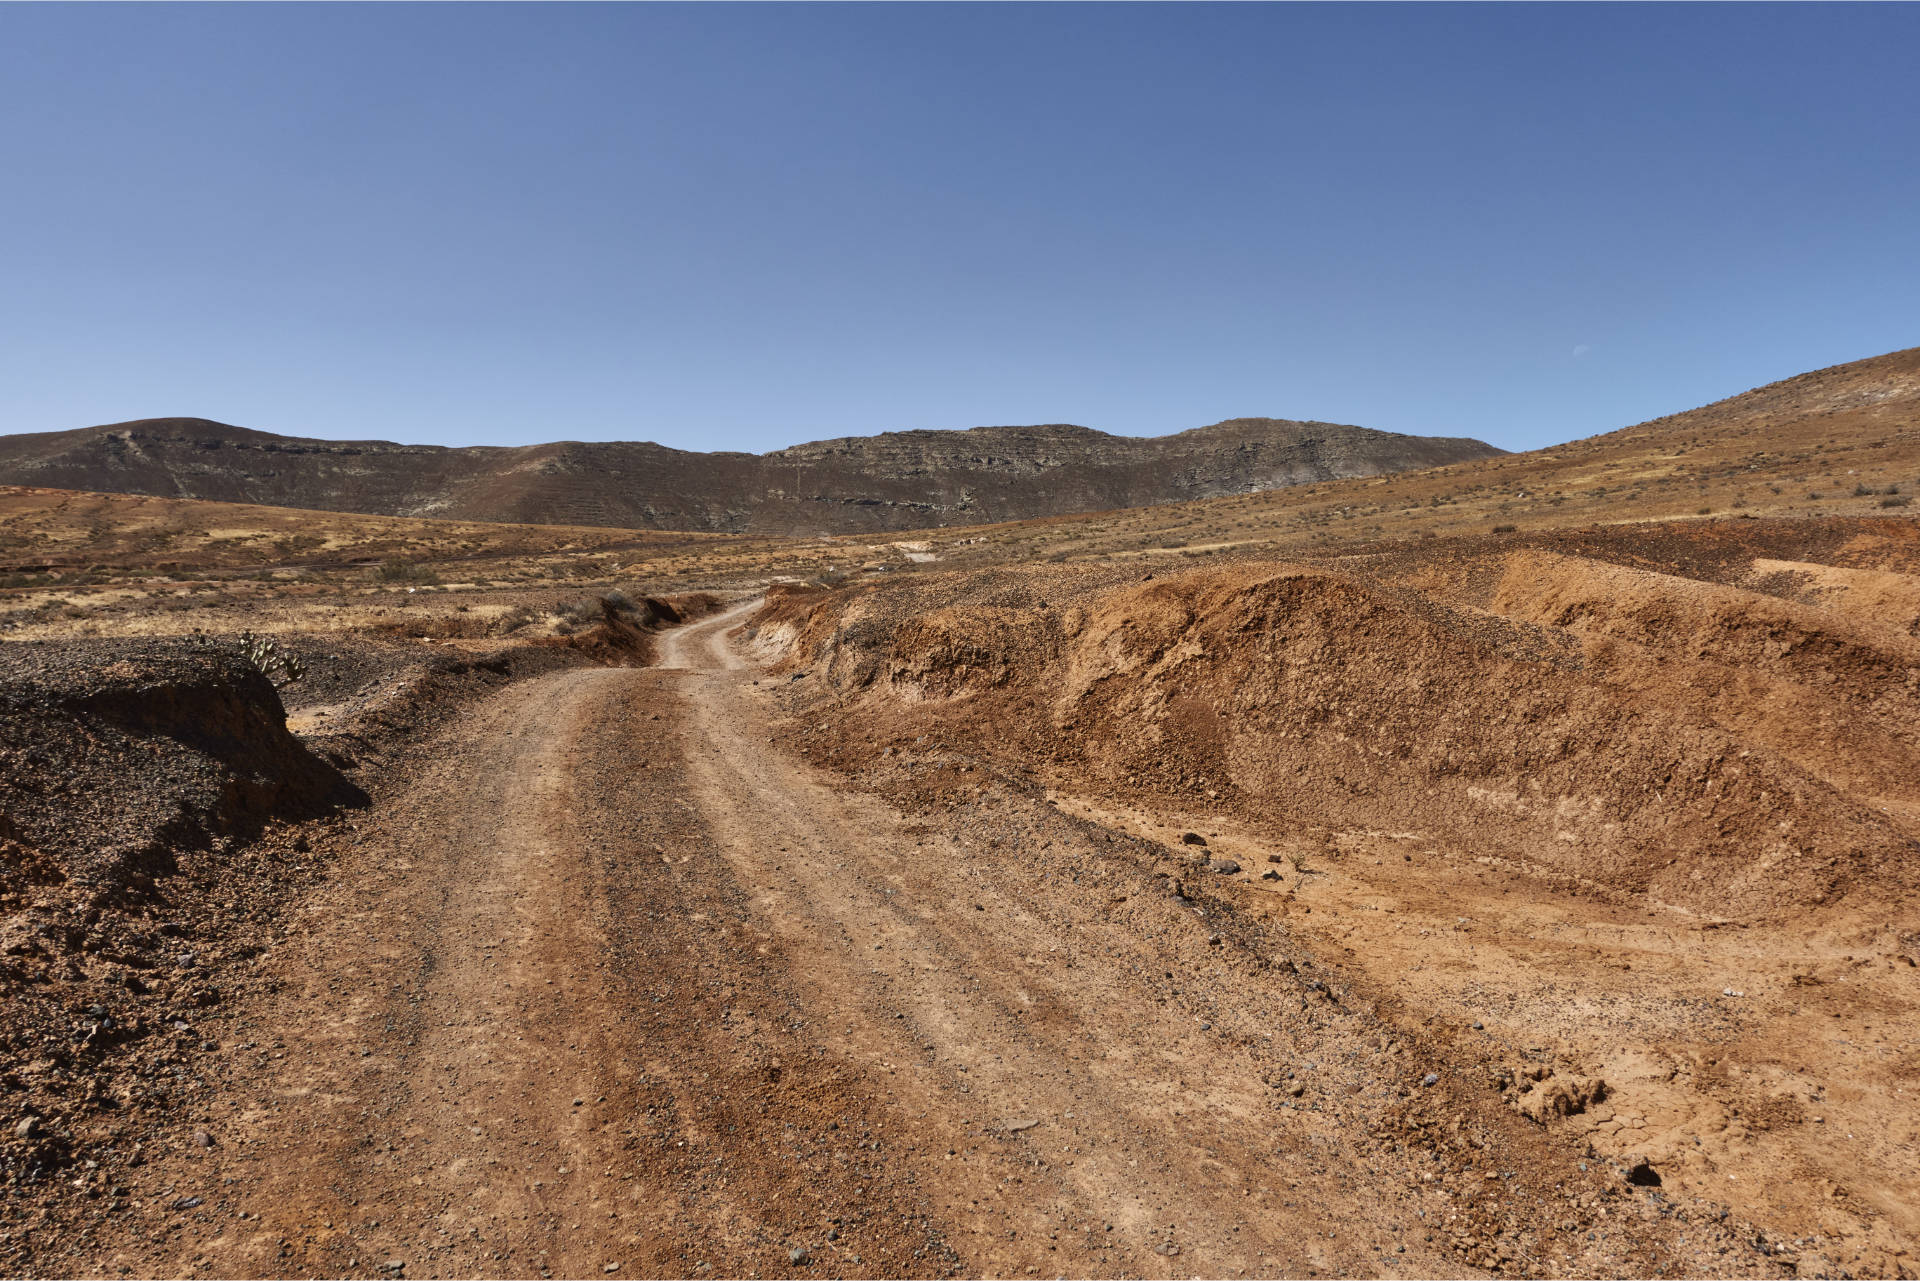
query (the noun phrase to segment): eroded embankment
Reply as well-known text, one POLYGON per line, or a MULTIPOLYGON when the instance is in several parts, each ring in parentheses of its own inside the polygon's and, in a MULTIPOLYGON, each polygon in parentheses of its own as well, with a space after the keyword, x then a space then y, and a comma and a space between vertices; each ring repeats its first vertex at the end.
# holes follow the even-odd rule
POLYGON ((1541 875, 1565 888, 1645 899, 1703 916, 1757 919, 1911 887, 1916 846, 1912 808, 1920 707, 1920 645, 1902 633, 1809 603, 1580 558, 1522 552, 1493 556, 1463 580, 1495 584, 1483 607, 1415 586, 1417 573, 1367 577, 1337 568, 1259 562, 1169 575, 1057 568, 936 576, 826 593, 777 595, 755 622, 763 652, 780 649, 860 710, 837 728, 840 749, 857 753, 927 733, 1039 769, 1053 781, 1304 827, 1415 830, 1541 875))

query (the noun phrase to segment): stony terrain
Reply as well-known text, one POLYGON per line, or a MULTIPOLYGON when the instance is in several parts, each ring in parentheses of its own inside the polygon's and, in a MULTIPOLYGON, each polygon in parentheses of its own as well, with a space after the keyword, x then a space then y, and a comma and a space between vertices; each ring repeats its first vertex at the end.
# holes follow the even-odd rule
POLYGON ((0 493, 0 1266, 7 1275, 1913 1276, 1920 1271, 1920 915, 1920 524, 1901 501, 1920 483, 1920 360, 1900 352, 1554 451, 1186 504, 891 537, 735 537, 351 515, 31 488, 0 493))
POLYGON ((762 455, 686 452, 646 443, 561 443, 513 448, 450 448, 288 438, 197 419, 147 420, 62 432, 0 437, 0 483, 277 505, 330 511, 475 520, 767 534, 875 532, 1008 520, 1161 503, 1411 469, 1498 454, 1480 441, 1417 437, 1333 424, 1248 418, 1155 438, 1127 438, 1069 425, 904 432, 812 442, 762 455))

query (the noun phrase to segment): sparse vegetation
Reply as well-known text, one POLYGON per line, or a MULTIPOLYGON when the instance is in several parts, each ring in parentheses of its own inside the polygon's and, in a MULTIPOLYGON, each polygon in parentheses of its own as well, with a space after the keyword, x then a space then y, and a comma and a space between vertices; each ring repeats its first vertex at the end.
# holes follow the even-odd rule
POLYGON ((395 558, 383 561, 374 572, 375 580, 381 583, 415 585, 437 585, 442 581, 438 574, 425 564, 395 558))
POLYGON ((272 637, 246 631, 241 634, 239 641, 242 652, 249 662, 258 669, 278 688, 284 688, 301 680, 306 674, 306 668, 299 656, 272 637))

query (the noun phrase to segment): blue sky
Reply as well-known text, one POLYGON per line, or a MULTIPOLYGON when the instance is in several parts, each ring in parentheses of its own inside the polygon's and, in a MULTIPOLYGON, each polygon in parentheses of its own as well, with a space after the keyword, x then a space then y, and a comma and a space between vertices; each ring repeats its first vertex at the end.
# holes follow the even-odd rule
POLYGON ((1611 429, 1812 368, 1920 343, 1920 6, 711 6, 0 5, 0 431, 52 430, 143 416, 198 415, 290 434, 456 444, 646 438, 685 448, 769 449, 800 440, 894 429, 1065 421, 1147 435, 1244 415, 1317 418, 1530 447, 1611 429))

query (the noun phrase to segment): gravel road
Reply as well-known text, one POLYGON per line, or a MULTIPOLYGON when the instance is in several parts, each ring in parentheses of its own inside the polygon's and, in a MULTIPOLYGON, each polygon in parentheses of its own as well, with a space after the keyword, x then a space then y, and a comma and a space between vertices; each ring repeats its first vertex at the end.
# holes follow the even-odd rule
MULTIPOLYGON (((662 636, 658 667, 564 670, 511 685, 459 714, 406 788, 339 854, 333 877, 259 965, 273 991, 234 1015, 236 1075, 202 1141, 156 1158, 147 1198, 88 1270, 189 1275, 1463 1275, 1483 1271, 1656 1274, 1675 1265, 1674 1236, 1713 1234, 1617 1197, 1617 1184, 1480 1091, 1455 1090, 1455 1067, 1390 1009, 1292 941, 1280 919, 1209 895, 1200 872, 1011 785, 937 817, 850 790, 785 746, 793 731, 776 688, 727 638, 753 602, 662 636)), ((1688 1270, 1714 1272, 1714 1255, 1690 1253, 1688 1270)))

